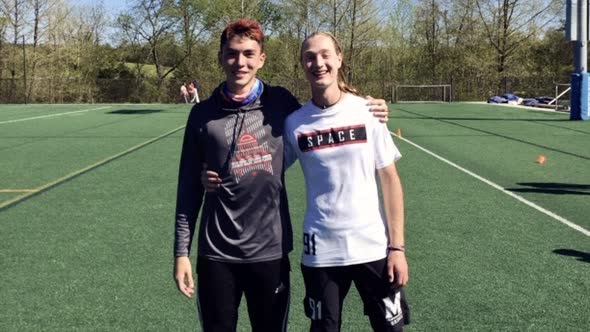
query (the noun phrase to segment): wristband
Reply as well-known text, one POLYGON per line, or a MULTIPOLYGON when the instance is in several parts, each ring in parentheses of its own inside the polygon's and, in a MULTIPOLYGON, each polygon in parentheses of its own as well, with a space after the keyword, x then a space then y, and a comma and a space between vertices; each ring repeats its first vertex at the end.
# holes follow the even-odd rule
POLYGON ((405 246, 393 246, 391 245, 387 247, 388 252, 394 251, 398 251, 405 252, 405 246))

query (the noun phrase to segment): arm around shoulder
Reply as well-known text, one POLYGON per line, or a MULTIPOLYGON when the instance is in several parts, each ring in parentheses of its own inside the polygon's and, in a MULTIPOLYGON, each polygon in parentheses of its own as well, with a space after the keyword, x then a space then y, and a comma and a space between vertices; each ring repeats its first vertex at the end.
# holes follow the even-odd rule
POLYGON ((389 116, 389 108, 385 100, 372 98, 371 96, 367 96, 366 99, 368 100, 367 105, 375 117, 378 118, 380 122, 384 123, 388 122, 389 116))

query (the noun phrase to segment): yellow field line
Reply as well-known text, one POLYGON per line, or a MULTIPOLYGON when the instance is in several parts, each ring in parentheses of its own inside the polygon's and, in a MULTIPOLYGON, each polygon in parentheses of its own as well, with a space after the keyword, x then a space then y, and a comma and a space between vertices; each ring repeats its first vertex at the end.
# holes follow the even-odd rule
POLYGON ((81 169, 68 174, 58 179, 41 186, 5 202, 0 203, 0 211, 8 207, 18 203, 32 196, 49 189, 82 174, 107 163, 113 160, 135 151, 145 146, 185 128, 185 124, 168 132, 132 147, 124 151, 104 159, 81 169))
POLYGON ((23 192, 27 193, 31 192, 35 192, 38 190, 36 189, 0 189, 0 193, 19 193, 23 192))

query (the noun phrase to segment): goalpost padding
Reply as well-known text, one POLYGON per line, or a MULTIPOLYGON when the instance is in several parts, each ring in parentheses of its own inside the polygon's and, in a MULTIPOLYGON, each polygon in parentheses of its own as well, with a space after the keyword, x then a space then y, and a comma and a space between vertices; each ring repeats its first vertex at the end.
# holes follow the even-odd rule
POLYGON ((435 85, 398 85, 393 87, 392 96, 393 96, 392 101, 395 103, 435 103, 452 102, 452 86, 449 84, 437 84, 435 85))
POLYGON ((590 120, 589 95, 588 72, 583 72, 581 73, 573 73, 571 76, 571 99, 570 120, 590 120))

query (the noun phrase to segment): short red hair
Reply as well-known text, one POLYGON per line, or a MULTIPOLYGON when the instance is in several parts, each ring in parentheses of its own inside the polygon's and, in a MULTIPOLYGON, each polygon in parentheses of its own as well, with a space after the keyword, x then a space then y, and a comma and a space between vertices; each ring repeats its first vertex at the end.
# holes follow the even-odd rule
POLYGON ((264 51, 264 34, 261 28, 259 23, 255 21, 246 19, 239 19, 226 27, 223 31, 221 36, 220 45, 220 53, 227 42, 235 36, 245 37, 253 40, 257 42, 260 46, 262 51, 264 51))

